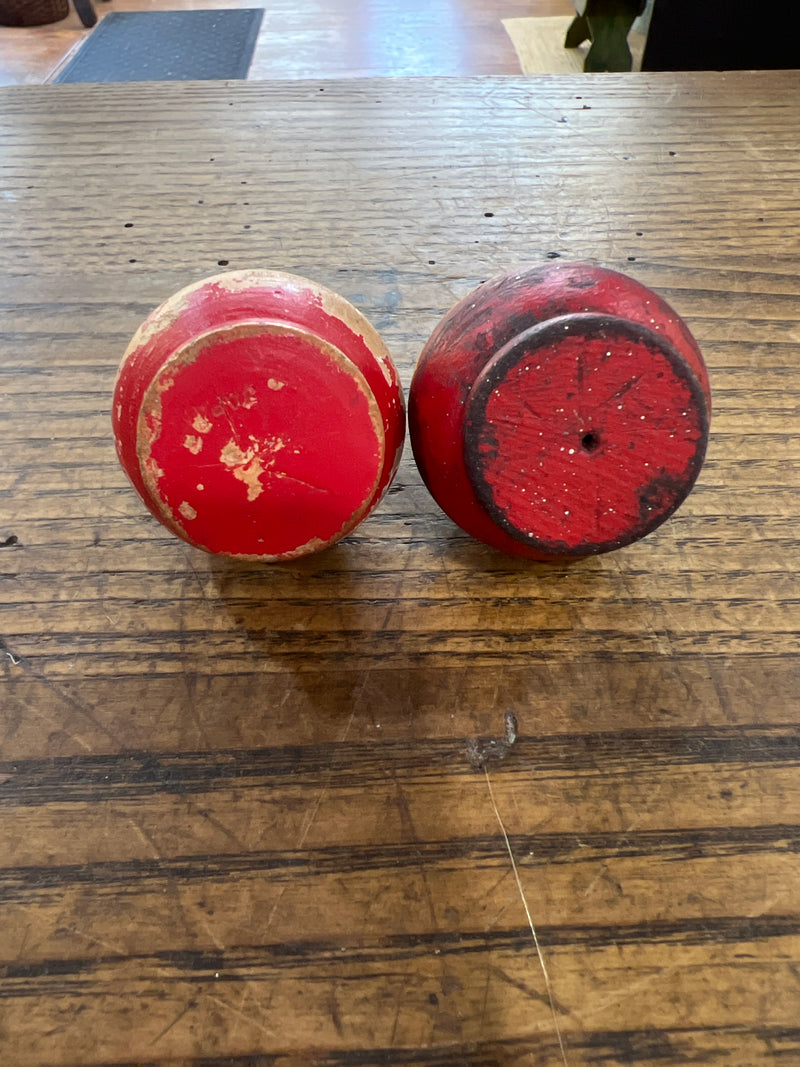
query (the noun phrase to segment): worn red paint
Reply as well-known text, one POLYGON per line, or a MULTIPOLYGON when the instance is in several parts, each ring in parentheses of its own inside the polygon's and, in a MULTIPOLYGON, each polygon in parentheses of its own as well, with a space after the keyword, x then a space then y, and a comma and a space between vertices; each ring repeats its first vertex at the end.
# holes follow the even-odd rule
POLYGON ((397 469, 404 438, 404 403, 396 369, 378 334, 357 310, 336 294, 296 276, 248 270, 213 277, 175 294, 147 318, 133 339, 121 364, 114 395, 113 422, 119 460, 150 511, 178 536, 210 552, 272 561, 300 556, 331 545, 352 530, 380 500, 397 469))
POLYGON ((610 551, 647 535, 673 513, 690 491, 703 464, 708 435, 711 401, 706 367, 694 338, 674 310, 653 292, 621 273, 586 265, 560 264, 531 268, 488 281, 454 307, 433 332, 421 355, 411 384, 409 418, 412 446, 423 478, 443 510, 473 536, 509 553, 535 559, 568 558, 610 551))

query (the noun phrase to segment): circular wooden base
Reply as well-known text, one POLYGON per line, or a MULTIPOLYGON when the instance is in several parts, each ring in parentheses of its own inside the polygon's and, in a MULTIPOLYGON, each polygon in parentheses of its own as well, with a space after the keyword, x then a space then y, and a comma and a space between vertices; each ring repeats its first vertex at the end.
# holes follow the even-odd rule
POLYGON ((362 374, 340 351, 309 332, 279 324, 252 323, 212 331, 176 353, 157 373, 146 393, 139 417, 138 452, 144 483, 164 522, 187 540, 212 552, 273 560, 291 558, 319 550, 341 538, 362 519, 373 498, 384 462, 384 438, 378 406, 362 374))
POLYGON ((518 542, 549 555, 569 556, 602 553, 640 539, 663 522, 686 498, 702 466, 708 434, 708 418, 700 386, 684 359, 668 341, 642 325, 609 316, 580 314, 558 317, 515 336, 479 374, 469 396, 464 427, 465 464, 475 494, 496 524, 518 542))

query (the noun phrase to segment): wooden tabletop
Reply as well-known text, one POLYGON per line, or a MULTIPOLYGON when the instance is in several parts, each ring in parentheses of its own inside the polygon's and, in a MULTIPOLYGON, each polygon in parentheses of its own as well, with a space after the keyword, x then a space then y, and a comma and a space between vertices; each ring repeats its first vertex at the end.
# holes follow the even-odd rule
POLYGON ((5 1065, 326 1065, 800 1063, 800 810, 798 513, 800 482, 800 73, 9 88, 0 93, 0 383, 0 885, 0 1061, 5 1065), (380 329, 408 384, 417 354, 442 313, 485 277, 555 256, 620 268, 661 293, 691 325, 710 367, 715 409, 709 456, 696 488, 678 513, 651 536, 619 552, 569 565, 516 562, 471 540, 438 511, 406 453, 393 489, 376 512, 338 547, 294 565, 236 566, 188 548, 149 517, 117 464, 108 417, 115 370, 128 340, 148 311, 181 286, 220 270, 264 266, 297 272, 343 293, 380 329), (466 758, 469 740, 502 735, 506 711, 518 717, 518 741, 480 771, 466 758))

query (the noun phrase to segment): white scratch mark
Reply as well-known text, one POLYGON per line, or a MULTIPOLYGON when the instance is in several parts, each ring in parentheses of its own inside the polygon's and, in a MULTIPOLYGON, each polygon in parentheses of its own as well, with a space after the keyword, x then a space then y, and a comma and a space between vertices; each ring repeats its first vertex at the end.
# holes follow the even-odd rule
POLYGON ((490 798, 506 847, 519 893, 529 925, 544 979, 552 1017, 561 1054, 564 1065, 568 1067, 568 1063, 557 1017, 549 976, 544 958, 522 885, 518 870, 508 836, 495 800, 488 769, 484 763, 484 771, 490 798))

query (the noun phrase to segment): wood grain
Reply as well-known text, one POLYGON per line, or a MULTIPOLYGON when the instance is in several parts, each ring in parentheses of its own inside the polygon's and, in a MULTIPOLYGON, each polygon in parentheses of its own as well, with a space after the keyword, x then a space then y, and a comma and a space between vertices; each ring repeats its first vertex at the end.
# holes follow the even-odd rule
POLYGON ((6 269, 0 283, 0 892, 0 1061, 21 1067, 125 1065, 561 1064, 551 1006, 485 775, 467 762, 466 739, 501 734, 506 708, 519 718, 519 738, 506 758, 486 766, 545 959, 568 1064, 800 1063, 798 612, 797 548, 800 262, 794 226, 799 178, 798 73, 722 74, 100 87, 19 87, 1 91, 0 231, 6 269), (268 567, 218 561, 174 539, 147 515, 116 462, 108 415, 117 363, 138 323, 169 294, 225 265, 292 270, 341 292, 379 328, 408 385, 415 359, 440 315, 485 277, 554 255, 622 269, 663 295, 689 323, 710 368, 714 407, 709 455, 696 488, 678 513, 650 537, 617 553, 568 565, 515 561, 469 540, 436 509, 407 454, 382 506, 340 546, 304 562, 268 567))

